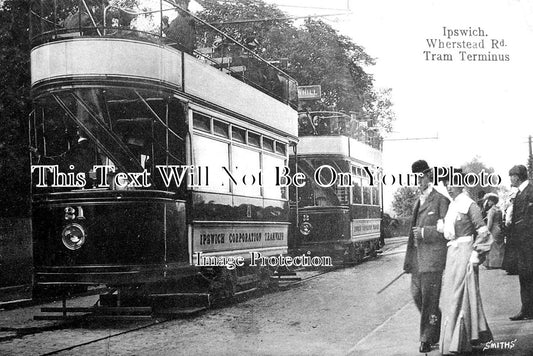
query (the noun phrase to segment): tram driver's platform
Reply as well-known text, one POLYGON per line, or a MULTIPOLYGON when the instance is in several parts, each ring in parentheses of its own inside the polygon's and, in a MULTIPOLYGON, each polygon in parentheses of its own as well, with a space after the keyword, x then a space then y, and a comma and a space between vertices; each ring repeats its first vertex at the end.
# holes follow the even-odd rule
MULTIPOLYGON (((518 276, 514 275, 508 275, 504 270, 498 269, 488 270, 480 266, 480 284, 483 306, 494 338, 488 349, 481 348, 468 355, 501 355, 526 356, 533 355, 533 320, 517 321, 510 321, 509 317, 516 314, 520 308, 520 292, 518 276), (508 345, 499 344, 504 342, 508 345), (510 347, 512 343, 514 347, 510 347)), ((403 306, 398 304, 398 311, 354 346, 349 352, 350 356, 362 356, 425 355, 418 352, 419 313, 412 301, 403 306)), ((428 355, 436 356, 441 354, 435 347, 428 355)), ((402 278, 402 283, 410 283, 410 276, 402 278)))

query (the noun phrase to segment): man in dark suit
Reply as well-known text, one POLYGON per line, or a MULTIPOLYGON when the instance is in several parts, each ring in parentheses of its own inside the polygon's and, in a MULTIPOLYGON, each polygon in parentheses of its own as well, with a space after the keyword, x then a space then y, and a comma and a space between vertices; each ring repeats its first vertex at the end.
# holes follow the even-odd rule
POLYGON ((517 247, 518 271, 522 306, 520 312, 516 315, 509 318, 513 320, 533 319, 533 186, 529 184, 526 166, 518 165, 511 168, 509 174, 511 182, 511 186, 518 188, 518 192, 514 200, 513 207, 513 212, 511 222, 511 232, 512 238, 517 247))
POLYGON ((432 185, 433 173, 426 161, 420 160, 413 163, 411 172, 423 174, 419 179, 420 197, 414 207, 411 227, 404 264, 404 272, 412 274, 411 285, 411 290, 415 303, 421 314, 420 325, 420 352, 425 353, 431 351, 431 345, 438 342, 440 334, 441 313, 439 307, 439 301, 441 289, 442 273, 445 267, 447 247, 447 242, 442 233, 437 231, 437 224, 440 219, 444 219, 448 209, 449 201, 445 196, 435 190, 432 185))

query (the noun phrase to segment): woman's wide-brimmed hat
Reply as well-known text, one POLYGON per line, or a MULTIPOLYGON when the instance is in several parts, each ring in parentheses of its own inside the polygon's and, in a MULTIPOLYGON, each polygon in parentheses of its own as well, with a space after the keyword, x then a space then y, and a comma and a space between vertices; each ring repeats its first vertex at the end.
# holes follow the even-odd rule
POLYGON ((484 195, 483 200, 490 200, 497 204, 499 200, 499 196, 497 194, 493 193, 488 193, 484 195))

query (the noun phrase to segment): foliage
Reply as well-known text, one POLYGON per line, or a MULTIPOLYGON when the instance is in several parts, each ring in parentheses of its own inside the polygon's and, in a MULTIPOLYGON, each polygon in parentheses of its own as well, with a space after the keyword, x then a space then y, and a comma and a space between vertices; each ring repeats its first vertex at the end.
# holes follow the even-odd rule
MULTIPOLYGON (((237 24, 222 24, 217 26, 241 42, 253 36, 260 45, 254 50, 267 59, 274 61, 287 58, 290 65, 284 69, 302 85, 321 84, 323 93, 322 100, 311 105, 311 110, 320 110, 330 107, 347 112, 355 112, 359 118, 368 119, 389 131, 395 114, 391 111, 390 89, 379 91, 375 90, 372 76, 365 71, 363 67, 374 64, 374 59, 367 54, 363 48, 322 21, 309 19, 300 27, 296 27, 291 20, 283 19, 286 15, 276 7, 257 0, 244 0, 233 2, 205 0, 201 2, 205 9, 198 15, 209 22, 234 20, 265 19, 270 20, 237 24)), ((30 96, 29 0, 6 0, 1 2, 0 17, 0 127, 0 180, 2 184, 0 191, 0 214, 14 215, 27 214, 29 210, 29 168, 27 134, 27 123, 31 108, 30 96)), ((61 6, 63 12, 54 14, 53 10, 45 9, 43 15, 51 21, 56 17, 62 19, 76 10, 76 4, 71 7, 61 6)), ((115 2, 127 7, 135 7, 137 0, 116 0, 115 2)), ((67 0, 58 0, 58 4, 67 3, 67 0)))
POLYGON ((527 163, 528 177, 530 180, 533 179, 533 155, 529 155, 527 163))
POLYGON ((0 10, 0 73, 0 196, 0 216, 20 216, 29 214, 29 165, 27 139, 27 123, 30 110, 30 84, 29 59, 28 14, 29 2, 22 0, 6 0, 0 10))
POLYGON ((393 104, 391 98, 392 88, 388 88, 386 89, 380 89, 375 92, 375 99, 371 103, 372 105, 368 113, 368 117, 376 123, 378 127, 383 128, 385 132, 392 132, 393 123, 396 118, 395 114, 392 108, 393 104))
MULTIPOLYGON (((480 157, 476 156, 469 162, 465 163, 462 167, 463 173, 474 173, 478 175, 483 169, 487 174, 494 173, 494 169, 487 167, 484 163, 480 161, 480 157)), ((485 194, 491 192, 497 192, 497 188, 489 186, 483 187, 479 184, 473 187, 468 187, 468 192, 471 198, 476 201, 485 194)))
MULTIPOLYGON (((198 1, 205 8, 197 15, 208 23, 212 23, 243 20, 273 18, 278 18, 286 16, 276 6, 267 4, 262 1, 248 0, 243 0, 234 2, 230 2, 211 0, 198 1)), ((262 46, 262 51, 269 49, 271 36, 283 34, 285 38, 285 30, 291 30, 292 26, 287 21, 275 20, 270 21, 252 22, 248 22, 241 24, 216 24, 216 27, 238 41, 242 42, 249 37, 255 37, 262 46)))
POLYGON ((502 211, 504 211, 508 208, 511 203, 511 196, 514 192, 510 189, 511 188, 504 185, 500 185, 498 188, 496 193, 497 193, 499 197, 499 201, 498 205, 500 206, 502 211))
POLYGON ((393 196, 392 209, 396 213, 398 217, 408 217, 412 215, 413 209, 418 198, 418 190, 416 187, 404 186, 397 189, 393 196))

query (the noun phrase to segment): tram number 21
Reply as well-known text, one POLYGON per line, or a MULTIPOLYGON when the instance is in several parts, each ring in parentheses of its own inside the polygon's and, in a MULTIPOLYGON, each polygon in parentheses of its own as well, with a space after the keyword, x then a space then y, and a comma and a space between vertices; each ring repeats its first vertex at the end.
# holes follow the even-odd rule
POLYGON ((81 206, 71 207, 69 206, 64 209, 65 214, 64 216, 65 220, 84 219, 85 219, 83 209, 81 206))

